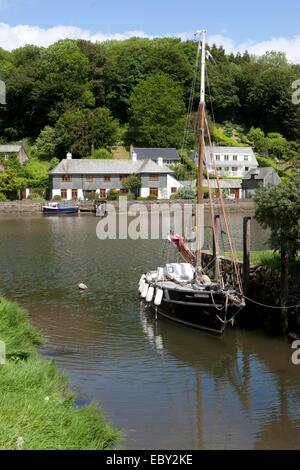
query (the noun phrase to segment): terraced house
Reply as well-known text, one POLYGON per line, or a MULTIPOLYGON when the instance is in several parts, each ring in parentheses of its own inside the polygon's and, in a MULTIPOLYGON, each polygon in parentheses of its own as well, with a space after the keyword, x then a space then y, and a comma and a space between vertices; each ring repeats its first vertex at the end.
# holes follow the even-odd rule
POLYGON ((69 156, 50 172, 51 197, 59 196, 64 200, 77 200, 85 198, 91 193, 95 192, 105 199, 109 190, 116 189, 126 193, 123 187, 123 181, 130 175, 137 175, 141 177, 142 185, 140 192, 140 196, 146 198, 150 196, 156 197, 159 199, 168 199, 182 187, 181 183, 176 180, 172 175, 173 171, 168 167, 157 164, 151 160, 137 161, 115 160, 77 160, 73 159, 69 156))

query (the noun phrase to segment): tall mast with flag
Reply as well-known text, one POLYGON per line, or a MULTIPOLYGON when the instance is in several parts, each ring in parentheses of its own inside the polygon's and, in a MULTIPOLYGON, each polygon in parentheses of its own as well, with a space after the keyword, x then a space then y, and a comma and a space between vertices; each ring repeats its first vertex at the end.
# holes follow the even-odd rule
POLYGON ((203 226, 203 178, 205 151, 205 96, 206 60, 206 30, 200 30, 199 53, 201 52, 201 77, 200 92, 199 115, 200 129, 198 155, 198 190, 197 199, 196 222, 196 267, 197 273, 201 273, 202 267, 202 237, 203 227, 201 229, 201 222, 203 226))

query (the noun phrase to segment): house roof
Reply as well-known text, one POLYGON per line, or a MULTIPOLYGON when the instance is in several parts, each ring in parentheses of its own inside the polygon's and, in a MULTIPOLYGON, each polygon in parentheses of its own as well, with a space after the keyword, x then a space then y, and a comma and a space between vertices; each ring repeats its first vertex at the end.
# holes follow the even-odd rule
MULTIPOLYGON (((217 146, 213 146, 214 152, 215 154, 220 155, 224 154, 225 155, 254 155, 253 149, 250 147, 233 147, 217 146)), ((209 155, 210 151, 210 147, 206 146, 206 151, 209 155)))
POLYGON ((9 144, 7 145, 0 145, 0 153, 17 153, 21 150, 22 146, 21 144, 12 145, 14 144, 9 144))
POLYGON ((132 147, 132 151, 136 154, 138 159, 143 160, 152 159, 156 159, 161 158, 169 160, 180 160, 180 158, 176 149, 177 148, 148 148, 132 147))
POLYGON ((266 167, 264 168, 252 169, 245 175, 244 179, 247 180, 252 179, 253 176, 255 176, 254 180, 263 180, 268 176, 277 171, 272 167, 266 167))
POLYGON ((110 175, 115 174, 122 174, 126 175, 131 174, 154 174, 152 173, 161 174, 170 174, 174 172, 171 169, 165 166, 162 167, 151 160, 140 161, 118 160, 96 160, 92 159, 78 160, 72 160, 64 159, 49 173, 53 175, 67 174, 74 175, 78 174, 80 175, 85 174, 89 175, 96 174, 106 174, 110 175))

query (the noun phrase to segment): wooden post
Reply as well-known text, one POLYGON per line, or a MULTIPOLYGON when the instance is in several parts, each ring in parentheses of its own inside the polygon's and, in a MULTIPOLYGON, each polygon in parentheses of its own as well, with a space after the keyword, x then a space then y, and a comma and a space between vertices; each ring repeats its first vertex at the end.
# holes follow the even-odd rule
POLYGON ((287 308, 288 292, 288 273, 289 257, 287 252, 284 248, 281 251, 281 268, 280 291, 281 313, 281 324, 283 333, 286 333, 288 329, 288 312, 287 308))
POLYGON ((219 253, 219 243, 218 245, 219 227, 220 215, 215 215, 214 219, 215 229, 215 237, 213 234, 213 249, 214 269, 214 279, 219 280, 220 274, 219 259, 218 261, 219 253))
POLYGON ((252 217, 244 217, 243 228, 243 285, 244 293, 247 297, 249 294, 250 272, 250 264, 251 242, 251 223, 252 217))

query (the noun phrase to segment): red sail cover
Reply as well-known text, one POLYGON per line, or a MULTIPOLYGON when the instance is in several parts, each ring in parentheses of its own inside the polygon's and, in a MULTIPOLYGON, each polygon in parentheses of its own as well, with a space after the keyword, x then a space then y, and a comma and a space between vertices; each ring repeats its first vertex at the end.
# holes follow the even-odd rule
POLYGON ((188 248, 183 237, 176 235, 174 235, 170 237, 170 239, 171 243, 175 245, 178 250, 182 255, 187 262, 193 264, 195 261, 195 256, 192 251, 188 248))

